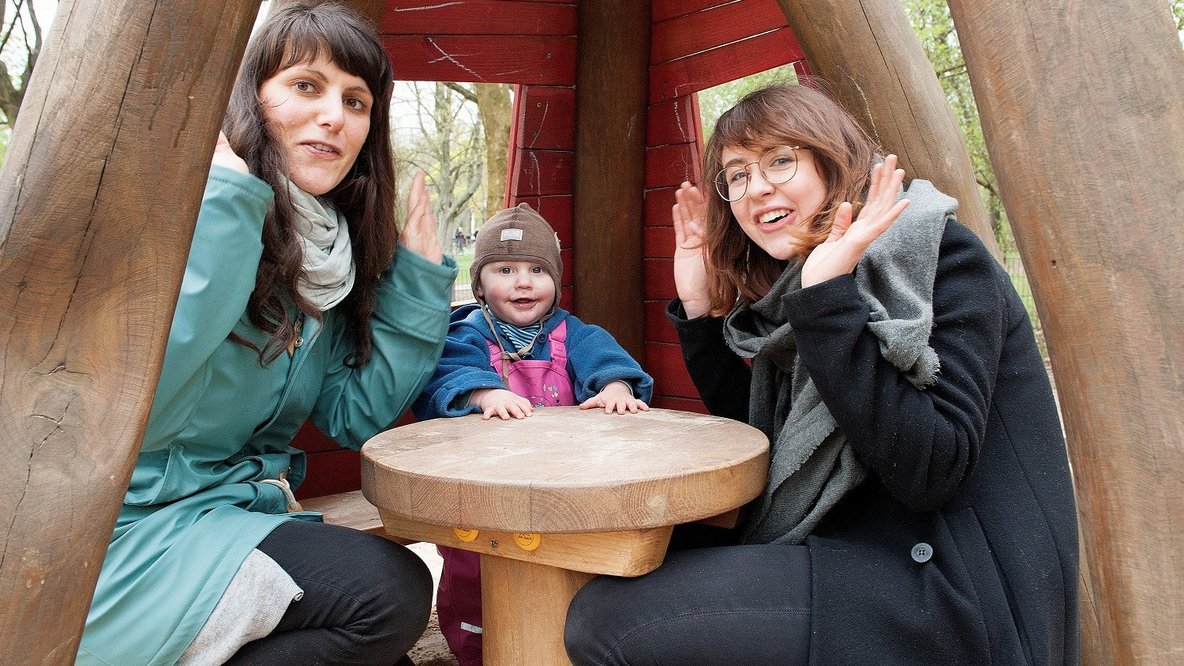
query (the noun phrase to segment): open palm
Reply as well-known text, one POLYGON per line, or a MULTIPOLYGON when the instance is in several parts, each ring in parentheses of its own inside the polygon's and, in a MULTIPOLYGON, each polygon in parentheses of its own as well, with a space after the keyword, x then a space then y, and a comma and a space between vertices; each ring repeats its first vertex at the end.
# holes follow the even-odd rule
POLYGON ((435 263, 441 263, 444 257, 437 236, 437 224, 430 205, 430 199, 425 182, 426 175, 421 171, 416 173, 411 184, 408 200, 408 217, 400 235, 400 242, 407 249, 435 263))
POLYGON ((810 253, 802 266, 802 287, 808 287, 853 271, 869 245, 889 228, 909 204, 909 200, 896 198, 903 182, 904 170, 896 168, 897 160, 896 155, 888 155, 882 164, 877 164, 873 169, 866 202, 856 220, 852 221, 852 206, 848 201, 841 204, 837 212, 828 238, 810 253))
POLYGON ((675 194, 677 203, 671 208, 676 241, 673 266, 676 291, 689 319, 708 313, 710 305, 705 252, 703 247, 705 228, 706 202, 700 190, 688 182, 683 182, 675 194))

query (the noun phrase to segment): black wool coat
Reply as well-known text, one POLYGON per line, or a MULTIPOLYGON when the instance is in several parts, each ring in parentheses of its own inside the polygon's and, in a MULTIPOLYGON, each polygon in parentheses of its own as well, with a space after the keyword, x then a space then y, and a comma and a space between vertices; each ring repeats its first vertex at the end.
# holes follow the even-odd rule
MULTIPOLYGON (((1026 312, 1007 274, 972 233, 956 222, 948 222, 942 239, 934 291, 934 326, 929 343, 942 361, 936 384, 920 391, 880 355, 876 338, 867 330, 868 311, 849 274, 786 296, 799 352, 826 405, 870 474, 833 509, 806 539, 812 566, 811 664, 1073 664, 1079 661, 1077 605, 1078 539, 1075 507, 1064 441, 1048 378, 1026 312)), ((710 412, 744 421, 748 413, 750 368, 724 345, 721 318, 686 319, 677 300, 667 310, 678 331, 688 369, 710 412)))

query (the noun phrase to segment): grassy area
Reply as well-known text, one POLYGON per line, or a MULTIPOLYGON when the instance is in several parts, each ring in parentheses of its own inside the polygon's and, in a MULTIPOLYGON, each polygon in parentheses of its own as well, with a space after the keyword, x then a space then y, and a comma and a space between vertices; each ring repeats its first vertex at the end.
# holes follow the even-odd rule
POLYGON ((1042 356, 1047 362, 1048 356, 1047 347, 1041 323, 1038 316, 1032 292, 1026 276, 1018 250, 1013 248, 1004 252, 1004 266, 1029 315, 1042 356))
POLYGON ((450 255, 457 264, 459 270, 455 281, 453 285, 453 292, 452 301, 455 303, 468 301, 472 299, 470 288, 470 283, 469 270, 472 263, 473 257, 470 249, 461 254, 450 255))

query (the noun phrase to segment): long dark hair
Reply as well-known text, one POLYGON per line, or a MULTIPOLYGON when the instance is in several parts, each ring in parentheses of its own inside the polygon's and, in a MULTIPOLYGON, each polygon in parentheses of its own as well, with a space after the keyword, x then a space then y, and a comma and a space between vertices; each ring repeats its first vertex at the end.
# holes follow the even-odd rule
MULTIPOLYGON (((811 151, 817 168, 827 189, 821 208, 798 228, 786 230, 798 240, 796 258, 802 260, 828 236, 837 207, 846 200, 856 204, 862 200, 876 155, 876 145, 852 117, 827 95, 816 88, 821 82, 810 85, 773 85, 748 94, 719 118, 705 149, 704 175, 711 178, 723 168, 721 154, 725 146, 738 146, 756 151, 783 145, 800 146, 811 151)), ((708 187, 705 193, 708 203, 705 238, 709 267, 708 275, 711 313, 719 315, 731 310, 738 298, 751 302, 765 296, 787 264, 767 254, 746 235, 734 217, 729 204, 708 187)))
POLYGON ((231 339, 257 350, 263 365, 280 355, 294 335, 290 305, 306 315, 320 320, 321 312, 300 295, 296 287, 303 274, 301 245, 293 224, 296 215, 287 188, 279 183, 287 168, 283 154, 267 127, 259 96, 261 84, 281 70, 292 65, 315 60, 323 51, 341 69, 364 80, 373 96, 369 132, 351 171, 336 187, 325 195, 347 220, 356 272, 354 288, 342 303, 347 329, 356 342, 355 350, 346 360, 346 366, 359 367, 369 359, 372 346, 369 321, 374 311, 379 276, 393 261, 398 239, 395 205, 395 168, 388 124, 394 75, 377 33, 367 20, 345 6, 335 3, 313 4, 294 3, 283 6, 269 15, 249 44, 231 95, 223 129, 233 150, 247 163, 250 172, 273 186, 276 201, 264 220, 262 256, 247 311, 250 322, 270 336, 262 349, 234 334, 231 339))

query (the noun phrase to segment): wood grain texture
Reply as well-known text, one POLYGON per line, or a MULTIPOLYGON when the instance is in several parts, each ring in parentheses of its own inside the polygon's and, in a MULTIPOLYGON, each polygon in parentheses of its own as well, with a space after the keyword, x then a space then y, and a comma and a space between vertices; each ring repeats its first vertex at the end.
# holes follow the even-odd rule
POLYGON ((378 509, 366 500, 359 489, 330 495, 324 495, 301 502, 303 510, 323 513, 323 522, 373 534, 401 544, 413 543, 419 540, 397 536, 385 529, 378 509))
POLYGON ((389 0, 379 28, 385 34, 427 34, 480 35, 497 34, 520 35, 571 35, 575 33, 576 14, 574 5, 544 2, 493 0, 454 0, 446 3, 435 0, 389 0))
POLYGON ((576 36, 480 35, 396 35, 384 34, 382 39, 392 65, 396 79, 407 81, 448 81, 568 86, 575 84, 576 36))
POLYGON ((1184 521, 1184 413, 1179 404, 1184 391, 1184 282, 1180 281, 1184 258, 1184 53, 1165 4, 1127 0, 1083 6, 1063 0, 1037 4, 1002 0, 952 0, 949 5, 961 42, 1000 189, 1025 264, 1047 340, 1074 471, 1083 548, 1082 631, 1084 664, 1170 664, 1184 658, 1184 521))
POLYGON ((965 143, 934 72, 898 0, 778 0, 816 75, 827 81, 835 99, 860 122, 885 151, 897 154, 908 178, 929 179, 940 190, 959 200, 958 219, 975 233, 998 259, 999 253, 987 212, 981 201, 965 143), (836 48, 835 35, 842 35, 841 48, 836 48))
POLYGON ((785 27, 787 21, 774 0, 743 0, 663 21, 654 21, 652 35, 650 62, 654 65, 701 53, 726 44, 785 27))
POLYGON ((602 0, 577 4, 579 28, 575 117, 576 143, 573 189, 575 248, 574 312, 585 321, 606 328, 633 357, 641 355, 644 338, 642 302, 641 241, 647 102, 647 79, 650 26, 649 3, 632 0, 602 0))
POLYGON ((513 559, 593 574, 635 577, 653 570, 662 562, 672 533, 672 526, 630 530, 587 533, 519 533, 491 530, 471 530, 461 525, 443 526, 409 520, 389 512, 375 509, 375 515, 388 534, 412 541, 423 541, 488 555, 513 559), (538 538, 538 545, 531 551, 517 545, 517 536, 532 536, 538 538), (474 538, 470 541, 461 540, 457 532, 458 528, 474 538))
POLYGON ((794 36, 788 26, 669 62, 656 64, 650 70, 649 97, 651 104, 677 98, 769 69, 794 62, 805 57, 794 36))
POLYGON ((515 666, 532 664, 554 666, 570 664, 563 643, 563 632, 568 608, 576 593, 591 579, 593 575, 506 558, 483 556, 481 563, 483 624, 482 662, 491 666, 515 666))
POLYGON ((0 663, 72 663, 93 589, 140 445, 214 145, 232 83, 259 5, 258 0, 115 0, 100 3, 63 1, 29 87, 0 178, 0 303, 6 315, 0 321, 0 529, 4 543, 0 569, 0 663))
POLYGON ((751 426, 727 419, 663 410, 617 416, 567 406, 537 410, 532 417, 520 420, 482 420, 479 415, 422 422, 380 433, 363 447, 362 488, 368 500, 385 511, 405 519, 445 526, 512 532, 569 533, 631 530, 690 522, 723 513, 754 498, 763 487, 767 468, 767 443, 763 434, 751 426))

